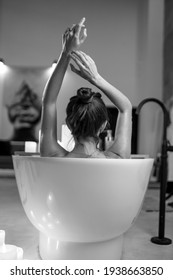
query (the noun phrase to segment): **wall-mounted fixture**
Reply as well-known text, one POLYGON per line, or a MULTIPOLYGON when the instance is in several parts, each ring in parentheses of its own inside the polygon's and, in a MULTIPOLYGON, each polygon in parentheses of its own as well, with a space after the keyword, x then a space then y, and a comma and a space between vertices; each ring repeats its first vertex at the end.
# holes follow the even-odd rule
POLYGON ((5 72, 7 68, 7 67, 3 58, 0 58, 0 74, 5 72))

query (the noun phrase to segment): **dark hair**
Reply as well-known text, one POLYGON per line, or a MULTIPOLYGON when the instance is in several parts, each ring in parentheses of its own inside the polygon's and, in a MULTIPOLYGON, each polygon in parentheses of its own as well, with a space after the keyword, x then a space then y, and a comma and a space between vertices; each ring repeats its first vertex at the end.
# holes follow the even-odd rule
POLYGON ((106 106, 101 97, 101 94, 97 92, 93 92, 92 89, 83 87, 77 90, 77 95, 74 96, 70 98, 69 104, 67 106, 66 112, 67 116, 66 118, 66 122, 72 134, 75 138, 79 139, 79 137, 85 138, 88 137, 93 137, 98 140, 98 131, 102 124, 106 121, 108 121, 108 114, 106 106))

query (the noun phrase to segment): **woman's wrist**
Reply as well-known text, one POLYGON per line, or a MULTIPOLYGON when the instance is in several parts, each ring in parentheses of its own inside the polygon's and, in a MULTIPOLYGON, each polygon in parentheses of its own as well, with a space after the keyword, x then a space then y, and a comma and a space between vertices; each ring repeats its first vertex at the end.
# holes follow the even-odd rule
POLYGON ((63 50, 62 50, 58 60, 58 63, 56 63, 61 65, 65 63, 66 64, 68 64, 70 60, 70 54, 67 52, 63 50))
POLYGON ((70 58, 70 53, 72 52, 64 49, 63 48, 61 55, 62 56, 65 58, 70 58))
POLYGON ((90 82, 96 86, 98 86, 98 88, 100 84, 102 84, 103 79, 98 73, 95 77, 94 76, 90 82))

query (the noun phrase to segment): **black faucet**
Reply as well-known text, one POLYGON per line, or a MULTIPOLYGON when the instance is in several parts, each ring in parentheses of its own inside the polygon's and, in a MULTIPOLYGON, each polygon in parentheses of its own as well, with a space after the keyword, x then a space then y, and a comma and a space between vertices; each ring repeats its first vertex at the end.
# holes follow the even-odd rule
POLYGON ((161 168, 160 173, 161 171, 160 178, 160 193, 159 214, 159 229, 158 236, 156 237, 152 237, 151 240, 152 243, 163 245, 168 245, 172 243, 171 239, 167 238, 164 236, 165 226, 165 199, 167 183, 167 174, 168 170, 167 163, 167 156, 168 158, 167 152, 169 151, 173 151, 173 146, 168 145, 167 136, 167 128, 169 115, 164 103, 159 100, 155 98, 148 98, 141 101, 136 110, 137 115, 140 111, 144 104, 150 102, 154 102, 158 104, 162 109, 163 113, 163 137, 161 151, 161 168))

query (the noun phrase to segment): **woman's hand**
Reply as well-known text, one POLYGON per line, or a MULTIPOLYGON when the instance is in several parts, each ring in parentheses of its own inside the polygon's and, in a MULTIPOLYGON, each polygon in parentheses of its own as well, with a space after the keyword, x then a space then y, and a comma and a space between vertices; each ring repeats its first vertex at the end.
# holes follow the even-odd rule
POLYGON ((79 23, 72 26, 71 28, 67 28, 67 29, 64 34, 63 37, 62 43, 63 47, 63 52, 67 53, 65 54, 69 54, 73 51, 78 50, 81 45, 82 45, 85 40, 87 36, 87 34, 86 29, 84 24, 85 20, 83 17, 79 23))
POLYGON ((72 71, 83 78, 87 80, 91 83, 93 83, 96 81, 99 76, 96 65, 92 58, 84 53, 85 52, 79 51, 73 51, 70 55, 70 56, 77 65, 79 68, 79 70, 75 68, 73 64, 70 64, 71 68, 72 71))

